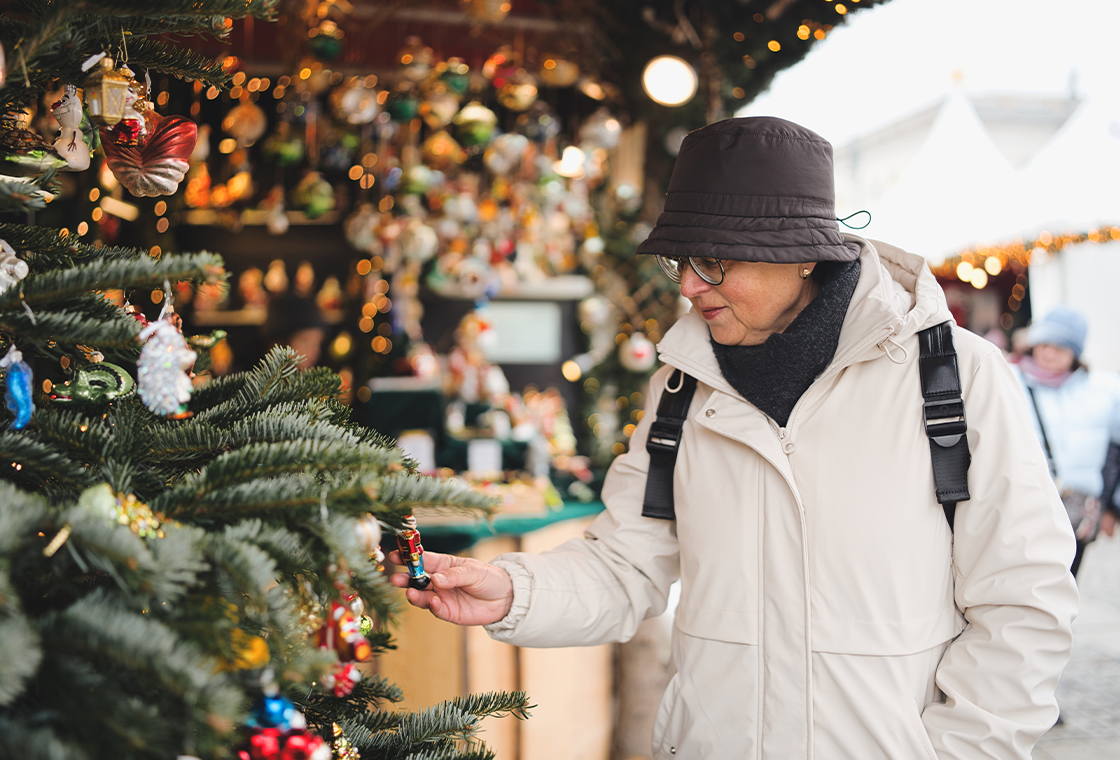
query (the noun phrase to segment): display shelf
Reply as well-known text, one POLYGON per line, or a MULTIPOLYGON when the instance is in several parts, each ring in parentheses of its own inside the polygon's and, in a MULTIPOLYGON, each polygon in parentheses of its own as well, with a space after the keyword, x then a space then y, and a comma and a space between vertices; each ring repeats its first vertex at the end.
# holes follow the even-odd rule
MULTIPOLYGON (((235 217, 241 226, 265 226, 272 212, 266 209, 245 209, 239 212, 233 209, 191 209, 182 215, 182 224, 197 226, 227 226, 230 219, 235 217)), ((341 211, 332 211, 311 219, 303 211, 289 210, 284 212, 289 225, 304 226, 332 226, 340 224, 342 216, 341 211)))

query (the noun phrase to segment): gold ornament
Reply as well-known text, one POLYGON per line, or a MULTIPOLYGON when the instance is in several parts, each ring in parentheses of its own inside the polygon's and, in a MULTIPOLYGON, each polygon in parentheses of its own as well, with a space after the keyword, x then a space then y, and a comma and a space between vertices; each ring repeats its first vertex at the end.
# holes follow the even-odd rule
POLYGON ((142 538, 164 537, 164 533, 161 528, 161 524, 164 520, 163 516, 155 513, 145 504, 141 502, 132 494, 117 493, 114 505, 110 511, 110 517, 117 523, 128 526, 132 532, 142 538))
POLYGON ((129 88, 134 82, 132 76, 114 68, 114 61, 106 55, 98 61, 95 68, 87 77, 84 87, 88 117, 98 125, 111 126, 120 122, 125 113, 127 96, 129 88))
POLYGON ((523 70, 520 70, 505 84, 500 87, 497 94, 498 100, 502 106, 512 111, 521 112, 530 108, 537 101, 538 91, 535 79, 523 70))
POLYGON ((231 633, 231 644, 236 654, 233 664, 237 669, 254 669, 261 668, 269 662, 270 654, 267 642, 262 637, 248 634, 240 628, 234 628, 231 633))

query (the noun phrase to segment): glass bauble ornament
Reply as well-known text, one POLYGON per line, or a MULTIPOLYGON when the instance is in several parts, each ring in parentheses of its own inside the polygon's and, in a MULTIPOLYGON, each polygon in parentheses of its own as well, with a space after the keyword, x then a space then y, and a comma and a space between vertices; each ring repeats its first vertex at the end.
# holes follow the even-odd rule
POLYGON ((490 141, 498 121, 496 114, 477 101, 472 101, 462 108, 453 119, 456 135, 462 144, 469 147, 484 145, 490 141))
POLYGON ((519 71, 498 89, 497 97, 500 104, 509 110, 519 112, 525 111, 537 101, 538 95, 536 79, 523 70, 519 71))
POLYGON ((349 124, 356 125, 366 124, 372 122, 380 112, 380 106, 378 102, 379 91, 366 83, 366 78, 352 77, 350 81, 333 91, 330 98, 331 109, 335 116, 349 124))
POLYGON ((580 68, 575 62, 563 56, 557 55, 547 55, 542 58, 538 74, 542 82, 551 87, 568 87, 572 85, 578 80, 580 73, 580 68))
POLYGON ((398 59, 402 67, 401 71, 405 78, 413 82, 418 83, 427 77, 432 67, 433 53, 432 49, 424 45, 420 38, 415 36, 411 36, 405 39, 405 43, 398 55, 398 59))
POLYGON ((268 126, 267 118, 263 110, 253 102, 245 101, 232 108, 226 115, 221 124, 223 131, 236 139, 239 146, 244 147, 253 145, 265 132, 268 126))

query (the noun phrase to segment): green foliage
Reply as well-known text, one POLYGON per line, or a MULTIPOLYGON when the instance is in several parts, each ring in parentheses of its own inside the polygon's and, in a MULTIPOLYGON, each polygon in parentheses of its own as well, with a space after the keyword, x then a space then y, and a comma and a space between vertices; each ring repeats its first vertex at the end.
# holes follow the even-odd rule
MULTIPOLYGON (((207 760, 232 757, 267 670, 329 741, 337 721, 368 758, 488 756, 475 741, 465 744, 484 714, 524 714, 525 695, 486 695, 415 714, 392 709, 401 691, 377 676, 367 677, 346 697, 336 697, 320 684, 339 667, 339 652, 318 646, 316 636, 334 603, 348 604, 358 594, 376 626, 368 638, 375 653, 393 648, 389 627, 399 594, 379 568, 358 522, 376 519, 389 536, 416 505, 486 515, 494 501, 461 483, 420 477, 412 460, 381 436, 350 421, 350 410, 337 400, 342 381, 326 369, 297 370, 294 350, 277 347, 249 372, 203 382, 193 392, 188 420, 154 415, 137 396, 52 402, 36 378, 34 414, 27 428, 15 430, 9 410, 0 411, 0 757, 134 760, 192 754, 207 760)), ((28 265, 28 277, 0 293, 0 356, 14 343, 32 365, 87 370, 95 349, 131 373, 139 353, 140 322, 104 297, 105 291, 159 289, 166 282, 210 283, 225 276, 221 257, 205 252, 152 258, 143 250, 86 243, 62 230, 2 222, 0 235, 28 265)), ((277 0, 29 0, 0 16, 0 38, 8 57, 8 82, 0 91, 0 114, 10 112, 61 81, 82 81, 81 61, 102 49, 135 67, 222 85, 227 75, 221 67, 177 45, 176 35, 225 35, 227 17, 270 16, 277 0)), ((32 209, 55 178, 45 175, 28 181, 0 180, 0 213, 32 209)))

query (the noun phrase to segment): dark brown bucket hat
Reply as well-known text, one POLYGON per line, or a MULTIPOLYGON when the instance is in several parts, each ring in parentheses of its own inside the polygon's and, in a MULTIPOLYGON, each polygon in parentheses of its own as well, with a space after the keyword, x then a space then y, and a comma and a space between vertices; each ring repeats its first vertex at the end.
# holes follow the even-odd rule
POLYGON ((671 178, 664 209, 649 237, 638 246, 637 253, 780 263, 804 263, 820 261, 850 261, 858 258, 858 245, 844 243, 835 214, 832 144, 813 132, 789 121, 771 117, 747 117, 723 120, 689 133, 683 142, 671 178))

